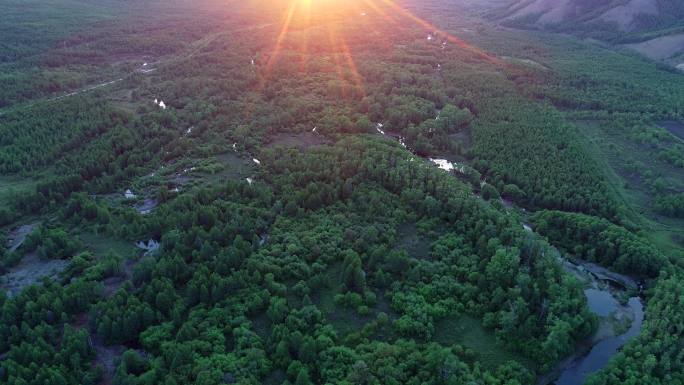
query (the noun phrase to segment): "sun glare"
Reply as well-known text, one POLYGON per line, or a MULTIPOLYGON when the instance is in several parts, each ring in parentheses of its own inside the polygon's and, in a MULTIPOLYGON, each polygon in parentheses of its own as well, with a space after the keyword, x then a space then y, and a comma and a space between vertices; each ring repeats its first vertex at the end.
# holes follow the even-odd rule
POLYGON ((283 51, 288 40, 288 47, 296 46, 301 56, 300 69, 307 72, 308 67, 307 54, 311 53, 311 46, 315 44, 320 46, 321 42, 313 42, 308 31, 314 28, 324 29, 327 37, 326 47, 329 51, 337 53, 332 57, 340 80, 349 81, 363 91, 363 79, 357 68, 349 39, 340 26, 341 22, 353 18, 361 19, 372 29, 373 25, 388 24, 398 27, 408 27, 412 26, 423 29, 429 40, 439 41, 443 50, 449 45, 471 53, 484 60, 497 64, 498 60, 454 35, 444 31, 391 0, 285 0, 278 3, 282 10, 279 32, 272 48, 268 54, 265 64, 260 71, 260 89, 264 88, 273 74, 274 68, 283 57, 283 51), (289 39, 295 34, 296 38, 289 39))

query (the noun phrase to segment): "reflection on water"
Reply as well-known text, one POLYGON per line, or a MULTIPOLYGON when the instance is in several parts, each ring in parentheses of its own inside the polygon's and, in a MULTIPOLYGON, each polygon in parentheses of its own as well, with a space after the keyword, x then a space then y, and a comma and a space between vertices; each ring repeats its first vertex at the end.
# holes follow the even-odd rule
POLYGON ((618 308, 619 304, 618 302, 611 293, 605 290, 591 288, 584 291, 588 301, 588 306, 591 311, 599 316, 605 317, 618 308))
POLYGON ((644 316, 643 306, 639 297, 633 297, 629 299, 628 305, 634 315, 634 319, 628 331, 621 335, 604 340, 595 345, 588 354, 573 361, 565 369, 555 384, 560 385, 578 385, 583 384, 589 374, 596 372, 606 366, 609 361, 626 342, 637 335, 641 328, 644 316))
POLYGON ((644 317, 644 308, 640 297, 630 297, 626 305, 617 300, 629 293, 633 293, 640 289, 641 285, 629 277, 611 271, 605 268, 589 262, 564 258, 560 253, 556 252, 556 257, 564 270, 573 275, 588 288, 584 290, 589 310, 599 318, 599 327, 591 338, 581 342, 578 346, 574 354, 559 362, 554 369, 538 377, 537 385, 544 385, 552 384, 561 385, 582 385, 591 374, 603 369, 624 344, 640 333, 644 317), (625 333, 617 335, 622 332, 629 324, 629 328, 625 333))

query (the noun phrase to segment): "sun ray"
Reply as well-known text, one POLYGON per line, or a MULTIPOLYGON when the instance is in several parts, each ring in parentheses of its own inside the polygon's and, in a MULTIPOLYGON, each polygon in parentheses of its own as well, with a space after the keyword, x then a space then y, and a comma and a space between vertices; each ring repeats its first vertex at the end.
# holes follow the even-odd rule
MULTIPOLYGON (((308 33, 303 33, 300 42, 300 71, 304 72, 308 72, 308 57, 309 49, 310 37, 308 33)), ((305 27, 311 26, 312 22, 312 0, 301 0, 300 6, 302 17, 301 15, 302 22, 305 27)))
MULTIPOLYGON (((329 45, 332 49, 331 50, 331 54, 333 58, 335 65, 335 69, 337 73, 338 78, 341 84, 345 83, 345 78, 344 74, 338 53, 333 49, 339 46, 339 41, 337 35, 336 27, 333 25, 329 25, 327 29, 328 33, 329 45)), ((342 95, 345 99, 347 96, 345 87, 341 87, 342 95)))
POLYGON ((291 0, 280 32, 276 40, 275 46, 268 60, 258 88, 263 90, 263 88, 270 77, 275 63, 279 58, 283 42, 289 31, 295 10, 299 0, 291 0))
POLYGON ((340 43, 340 47, 343 55, 346 60, 348 68, 352 76, 352 80, 361 93, 362 96, 365 96, 365 89, 363 81, 361 76, 359 72, 350 49, 346 41, 341 39, 340 43))
POLYGON ((342 97, 348 97, 350 93, 365 95, 365 82, 359 70, 353 48, 348 39, 360 36, 350 29, 340 30, 340 23, 352 17, 365 18, 371 13, 379 18, 375 20, 371 17, 359 21, 358 26, 376 33, 384 33, 377 28, 384 23, 401 28, 416 26, 424 30, 431 36, 449 43, 487 62, 501 64, 501 61, 462 39, 439 28, 391 0, 345 0, 344 4, 341 0, 286 0, 281 3, 282 23, 277 33, 273 47, 265 57, 265 63, 258 72, 259 78, 256 93, 263 92, 276 71, 276 66, 284 64, 284 52, 293 51, 292 60, 299 64, 299 73, 307 74, 311 68, 312 51, 320 51, 319 43, 315 43, 315 34, 319 31, 327 35, 327 47, 320 52, 327 52, 333 61, 333 70, 342 85, 341 89, 342 97), (296 38, 289 36, 296 31, 296 38))
POLYGON ((379 15, 383 17, 386 21, 396 25, 397 23, 398 25, 398 20, 397 20, 382 9, 376 4, 374 0, 363 0, 364 3, 379 15))
POLYGON ((437 27, 425 20, 415 15, 408 10, 398 5, 392 0, 379 0, 399 14, 407 18, 425 29, 430 33, 435 33, 444 39, 456 45, 460 48, 469 51, 490 62, 495 64, 499 64, 501 63, 499 59, 493 56, 457 37, 437 27))

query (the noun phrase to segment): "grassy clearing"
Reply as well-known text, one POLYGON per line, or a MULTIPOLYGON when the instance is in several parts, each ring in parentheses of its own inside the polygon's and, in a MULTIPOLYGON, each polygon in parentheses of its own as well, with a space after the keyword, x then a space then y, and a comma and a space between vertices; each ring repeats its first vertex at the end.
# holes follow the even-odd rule
POLYGON ((131 258, 138 254, 139 251, 136 246, 129 242, 103 235, 91 233, 83 233, 79 235, 79 237, 89 251, 90 251, 97 257, 101 258, 110 253, 121 256, 125 258, 131 258))
POLYGON ((10 195, 15 194, 20 194, 31 189, 37 183, 35 180, 28 178, 23 178, 11 176, 0 176, 0 204, 2 204, 10 195))
POLYGON ((486 369, 492 370, 509 361, 516 361, 533 370, 535 366, 528 360, 502 347, 497 341, 493 332, 484 328, 479 320, 469 316, 461 316, 456 318, 449 318, 441 320, 436 324, 436 332, 434 340, 439 343, 446 346, 458 344, 470 349, 476 352, 478 359, 486 369))
POLYGON ((585 138, 586 146, 603 167, 608 181, 627 208, 626 215, 637 227, 643 230, 645 235, 661 249, 669 255, 684 256, 684 246, 680 243, 683 235, 684 220, 664 217, 655 213, 651 207, 653 196, 650 185, 658 178, 664 180, 673 189, 684 189, 684 169, 675 167, 658 160, 656 147, 634 142, 624 131, 616 127, 611 127, 598 120, 574 121, 585 138))
POLYGON ((253 171, 252 163, 248 160, 240 157, 236 152, 228 152, 223 154, 217 155, 214 159, 209 161, 207 167, 201 167, 197 170, 203 178, 209 182, 220 182, 228 179, 239 180, 250 176, 253 171))
POLYGON ((242 157, 237 153, 231 151, 203 159, 195 158, 187 158, 179 159, 171 165, 167 165, 164 169, 156 173, 157 174, 154 178, 146 177, 143 178, 134 186, 143 189, 148 189, 162 183, 183 186, 185 189, 197 186, 220 183, 228 180, 243 180, 248 177, 252 176, 254 168, 252 161, 242 157))

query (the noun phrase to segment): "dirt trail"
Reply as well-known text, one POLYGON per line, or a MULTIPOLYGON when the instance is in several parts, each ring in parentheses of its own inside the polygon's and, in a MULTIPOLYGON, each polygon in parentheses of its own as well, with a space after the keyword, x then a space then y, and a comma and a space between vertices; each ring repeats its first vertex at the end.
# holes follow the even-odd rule
POLYGON ((105 346, 100 337, 96 336, 91 336, 90 341, 91 341, 91 345, 94 349, 96 354, 94 364, 102 367, 103 371, 102 380, 100 381, 100 385, 107 385, 111 384, 114 373, 116 369, 116 361, 123 353, 126 349, 126 347, 122 345, 105 346))
MULTIPOLYGON (((272 23, 266 23, 253 26, 212 33, 190 44, 191 48, 188 52, 178 54, 162 61, 146 63, 147 65, 137 69, 119 78, 87 87, 58 96, 32 101, 20 107, 23 108, 28 108, 41 103, 48 103, 83 94, 95 90, 119 83, 131 77, 136 74, 146 74, 157 70, 157 66, 167 65, 191 58, 208 46, 218 38, 225 35, 240 32, 264 29, 274 24, 272 23)), ((0 111, 0 116, 5 115, 5 111, 0 111)))
POLYGON ((121 286, 126 282, 132 279, 133 267, 140 261, 138 260, 127 259, 123 265, 123 269, 122 273, 116 276, 110 277, 104 280, 103 283, 105 287, 105 297, 108 298, 112 297, 121 286))
POLYGON ((90 318, 88 313, 83 313, 76 316, 74 321, 69 324, 73 327, 88 331, 90 335, 89 334, 88 340, 90 345, 95 351, 95 357, 92 363, 92 367, 100 366, 102 369, 102 378, 98 385, 108 385, 112 383, 112 379, 116 369, 116 362, 126 349, 125 345, 115 345, 109 346, 105 344, 101 337, 96 334, 89 332, 89 325, 90 318))
MULTIPOLYGON (((128 348, 123 345, 106 345, 101 337, 94 333, 89 331, 90 335, 89 342, 95 351, 95 358, 93 362, 93 366, 100 365, 103 370, 103 376, 99 385, 110 385, 116 369, 116 361, 123 353, 128 348)), ((105 298, 111 298, 121 286, 132 278, 132 274, 133 268, 138 261, 129 259, 125 261, 121 275, 108 278, 104 280, 105 290, 104 294, 105 298)), ((70 324, 74 327, 81 328, 87 330, 89 329, 90 318, 86 312, 76 317, 77 318, 70 324)))
POLYGON ((17 228, 10 233, 8 237, 8 247, 10 252, 17 250, 23 243, 26 238, 38 225, 38 223, 30 223, 32 224, 23 225, 17 228))

